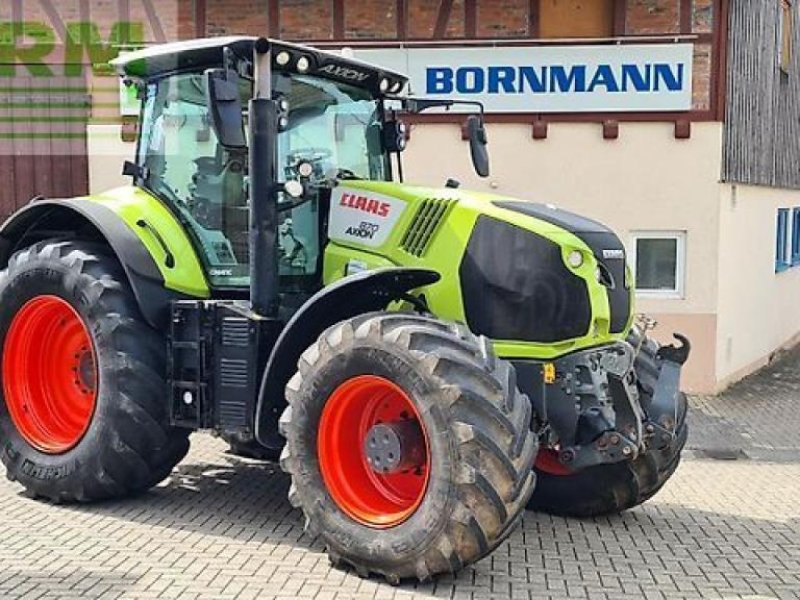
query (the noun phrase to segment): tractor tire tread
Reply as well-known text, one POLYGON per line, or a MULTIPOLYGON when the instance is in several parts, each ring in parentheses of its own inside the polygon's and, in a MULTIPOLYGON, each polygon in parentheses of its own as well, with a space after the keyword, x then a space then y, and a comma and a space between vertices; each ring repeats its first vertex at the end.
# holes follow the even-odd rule
MULTIPOLYGON (((281 465, 292 478, 293 495, 312 524, 319 519, 320 497, 328 493, 309 485, 305 473, 312 457, 294 455, 291 438, 299 432, 298 416, 305 414, 302 391, 319 364, 328 364, 357 344, 385 349, 419 368, 436 388, 442 390, 437 408, 444 413, 460 458, 453 480, 453 509, 441 517, 437 536, 406 558, 364 557, 348 553, 348 548, 337 546, 336 538, 322 530, 333 564, 347 565, 363 576, 378 575, 395 584, 406 577, 425 581, 439 573, 456 571, 490 553, 508 536, 533 490, 535 476, 532 467, 538 446, 537 438, 530 430, 530 401, 516 389, 514 377, 507 372, 505 361, 487 360, 485 343, 462 327, 430 317, 404 313, 369 313, 335 325, 324 332, 299 361, 298 372, 287 387, 289 405, 281 419, 284 433, 290 440, 285 449, 281 465)), ((328 499, 327 511, 336 506, 328 499)))
POLYGON ((117 390, 117 401, 106 412, 110 417, 92 424, 89 428, 102 427, 103 431, 91 440, 92 447, 83 447, 86 439, 65 454, 81 453, 70 464, 74 471, 56 480, 39 479, 26 474, 23 461, 15 460, 7 452, 2 454, 9 478, 23 484, 31 495, 54 502, 87 502, 134 495, 147 490, 165 478, 189 450, 188 431, 169 426, 165 404, 153 391, 166 389, 164 366, 166 362, 166 345, 161 335, 144 323, 121 266, 106 246, 87 242, 46 240, 19 251, 12 256, 2 278, 0 299, 9 280, 23 271, 52 267, 66 271, 65 284, 90 296, 95 324, 116 349, 116 359, 106 363, 110 378, 124 381, 124 388, 117 390))

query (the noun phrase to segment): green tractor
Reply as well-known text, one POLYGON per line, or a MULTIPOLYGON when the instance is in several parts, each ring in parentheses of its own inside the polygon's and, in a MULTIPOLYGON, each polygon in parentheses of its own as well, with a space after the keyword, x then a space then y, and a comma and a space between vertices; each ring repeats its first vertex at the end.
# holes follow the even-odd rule
MULTIPOLYGON (((686 437, 686 401, 678 385, 689 342, 661 348, 633 324, 633 288, 623 246, 611 231, 594 221, 545 205, 463 190, 451 179, 442 190, 403 185, 400 157, 407 135, 398 115, 454 105, 455 101, 404 96, 405 76, 338 55, 281 41, 236 37, 167 44, 127 54, 114 63, 142 100, 137 157, 123 168, 134 185, 85 198, 35 199, 7 220, 0 231, 0 342, 1 346, 0 451, 8 474, 32 496, 55 502, 86 502, 141 493, 166 478, 188 450, 190 432, 208 429, 226 438, 234 451, 277 460, 291 478, 289 501, 304 512, 307 528, 325 542, 332 563, 397 581, 456 571, 490 553, 510 534, 526 507, 563 515, 588 516, 627 510, 654 495, 676 469, 686 437)), ((473 164, 482 177, 489 170, 482 108, 465 118, 473 164)))

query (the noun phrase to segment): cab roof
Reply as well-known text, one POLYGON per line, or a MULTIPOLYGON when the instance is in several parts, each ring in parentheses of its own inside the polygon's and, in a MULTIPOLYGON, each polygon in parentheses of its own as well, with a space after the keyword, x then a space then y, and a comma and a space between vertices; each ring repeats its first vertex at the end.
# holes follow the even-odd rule
MULTIPOLYGON (((121 76, 144 81, 163 77, 176 72, 187 71, 201 71, 208 68, 217 68, 223 65, 223 51, 226 46, 239 58, 251 60, 256 37, 240 36, 230 36, 190 40, 157 45, 122 55, 110 62, 121 76)), ((300 72, 296 67, 299 57, 306 57, 310 63, 305 73, 371 89, 378 95, 390 91, 397 94, 408 80, 406 76, 388 69, 350 58, 345 58, 339 54, 307 46, 271 39, 273 69, 288 72, 300 72), (275 60, 280 53, 289 54, 289 61, 282 65, 275 60), (380 82, 386 78, 388 86, 383 90, 380 82)))

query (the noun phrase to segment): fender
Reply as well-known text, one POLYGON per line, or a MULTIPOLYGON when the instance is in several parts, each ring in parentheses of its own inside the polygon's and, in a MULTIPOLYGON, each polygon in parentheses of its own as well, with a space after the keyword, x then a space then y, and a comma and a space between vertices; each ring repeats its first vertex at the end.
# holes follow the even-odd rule
POLYGON ((11 255, 18 249, 48 238, 67 235, 71 239, 94 239, 105 242, 110 246, 123 268, 144 318, 152 326, 158 329, 166 329, 168 322, 170 300, 188 298, 183 294, 167 289, 162 275, 153 257, 139 238, 122 219, 111 210, 98 203, 74 199, 40 199, 36 198, 11 216, 0 228, 0 268, 5 268, 11 255))
POLYGON ((256 408, 256 438, 262 445, 275 450, 280 449, 284 442, 278 431, 278 420, 285 405, 284 388, 296 370, 299 357, 329 327, 343 320, 365 313, 385 309, 390 302, 400 299, 409 291, 435 283, 440 280, 440 274, 432 270, 409 268, 383 268, 354 274, 339 280, 318 292, 303 304, 284 327, 271 352, 263 375, 256 408))

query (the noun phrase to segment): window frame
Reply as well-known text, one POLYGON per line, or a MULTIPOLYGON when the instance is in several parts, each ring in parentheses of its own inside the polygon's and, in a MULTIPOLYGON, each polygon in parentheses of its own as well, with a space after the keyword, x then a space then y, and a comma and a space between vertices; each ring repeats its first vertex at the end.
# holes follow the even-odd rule
POLYGON ((686 260, 687 230, 637 230, 630 233, 631 244, 630 259, 630 267, 634 277, 634 285, 636 297, 641 298, 664 299, 684 299, 686 287, 686 260), (670 290, 664 289, 639 289, 638 284, 638 275, 637 271, 638 257, 638 242, 643 240, 660 239, 676 240, 675 288, 670 290))
POLYGON ((777 209, 776 219, 775 224, 776 228, 775 233, 775 273, 780 273, 789 269, 792 265, 791 247, 790 244, 792 240, 791 233, 791 224, 790 216, 791 212, 789 208, 782 207, 777 209))
POLYGON ((800 207, 795 206, 792 210, 791 248, 790 257, 792 266, 796 266, 800 265, 800 207))

